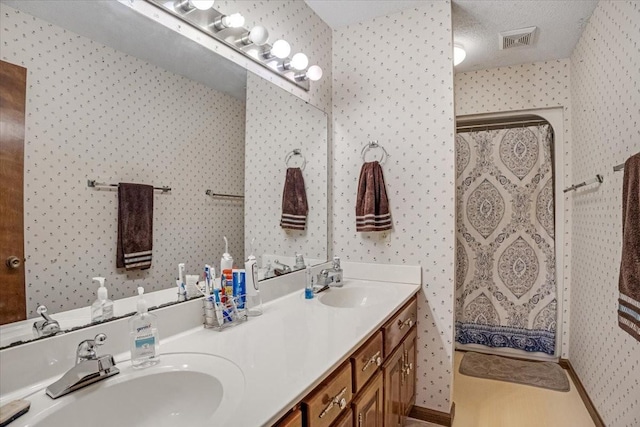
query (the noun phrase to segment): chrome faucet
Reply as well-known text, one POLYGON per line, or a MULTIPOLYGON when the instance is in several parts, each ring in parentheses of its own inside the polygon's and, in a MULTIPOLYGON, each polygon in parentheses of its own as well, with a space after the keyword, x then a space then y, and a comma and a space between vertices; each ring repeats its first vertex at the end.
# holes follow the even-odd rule
POLYGON ((33 330, 33 335, 37 338, 47 336, 54 335, 60 332, 59 322, 51 318, 47 313, 47 309, 45 305, 41 305, 37 308, 36 312, 41 315, 45 319, 34 322, 32 330, 33 330))
POLYGON ((291 271, 291 267, 287 265, 280 262, 277 259, 272 262, 275 266, 274 270, 275 276, 278 276, 292 272, 291 271))
POLYGON ((81 388, 119 373, 119 369, 115 366, 115 362, 112 355, 97 356, 96 347, 102 345, 106 340, 106 334, 100 333, 92 340, 85 340, 80 343, 76 352, 76 362, 75 366, 63 375, 59 380, 47 387, 46 392, 51 398, 55 399, 81 388))
POLYGON ((334 287, 343 287, 343 271, 340 265, 340 258, 334 255, 333 260, 332 269, 324 269, 318 274, 317 279, 317 285, 323 287, 327 286, 334 287))

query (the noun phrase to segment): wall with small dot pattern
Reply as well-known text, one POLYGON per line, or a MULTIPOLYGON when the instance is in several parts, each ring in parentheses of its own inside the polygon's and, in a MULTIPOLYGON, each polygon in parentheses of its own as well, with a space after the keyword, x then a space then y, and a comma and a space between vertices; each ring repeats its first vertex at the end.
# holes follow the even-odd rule
POLYGON ((2 42, 0 58, 28 68, 25 152, 25 236, 27 305, 30 317, 39 303, 45 303, 52 313, 90 305, 96 298, 92 276, 104 276, 112 299, 133 296, 138 285, 150 291, 174 287, 178 261, 186 262, 187 273, 199 274, 205 262, 217 266, 224 247, 223 234, 230 238, 231 252, 237 259, 244 259, 243 202, 218 200, 204 195, 207 188, 226 193, 242 194, 244 185, 244 155, 245 107, 243 102, 82 37, 4 5, 0 5, 2 42), (117 191, 87 188, 88 178, 109 183, 132 182, 172 186, 171 194, 155 193, 153 263, 150 270, 130 272, 115 268, 117 225, 117 191))
POLYGON ((621 250, 622 186, 623 172, 612 172, 612 166, 622 163, 633 154, 640 152, 640 1, 600 1, 571 56, 571 88, 574 136, 571 147, 573 154, 573 181, 578 182, 592 177, 597 173, 604 174, 604 183, 573 192, 570 197, 573 204, 571 309, 572 321, 570 339, 571 361, 595 406, 608 427, 636 427, 640 425, 640 343, 617 326, 618 285, 621 250))
MULTIPOLYGON (((538 109, 543 108, 563 107, 564 142, 563 151, 563 170, 554 172, 556 179, 560 179, 567 183, 571 182, 571 120, 570 63, 568 59, 563 59, 460 73, 455 74, 455 107, 457 116, 476 114, 538 109)), ((571 210, 570 195, 559 195, 555 194, 556 203, 563 202, 564 233, 561 242, 555 242, 564 245, 562 280, 562 292, 563 304, 560 319, 562 323, 561 348, 561 357, 569 358, 570 298, 571 266, 571 210)))
MULTIPOLYGON (((333 38, 333 203, 333 253, 351 261, 422 265, 422 291, 419 295, 416 405, 446 412, 450 409, 453 374, 453 335, 455 223, 455 169, 451 5, 449 1, 425 1, 424 6, 349 26, 335 31, 333 38), (361 149, 369 140, 378 140, 391 155, 383 167, 394 230, 381 233, 357 233, 355 219, 356 190, 362 162, 361 149)), ((370 156, 380 156, 380 151, 371 150, 370 156)))
POLYGON ((327 211, 328 207, 327 184, 327 155, 328 121, 325 113, 249 71, 247 79, 247 89, 245 173, 245 228, 248 232, 245 250, 249 254, 251 238, 256 238, 253 248, 255 256, 260 260, 263 254, 271 254, 294 258, 296 253, 301 253, 306 258, 327 259, 327 211), (302 167, 305 160, 303 175, 309 210, 305 230, 285 230, 280 227, 284 182, 287 166, 285 159, 293 149, 301 149, 302 156, 292 156, 289 160, 289 167, 302 167))

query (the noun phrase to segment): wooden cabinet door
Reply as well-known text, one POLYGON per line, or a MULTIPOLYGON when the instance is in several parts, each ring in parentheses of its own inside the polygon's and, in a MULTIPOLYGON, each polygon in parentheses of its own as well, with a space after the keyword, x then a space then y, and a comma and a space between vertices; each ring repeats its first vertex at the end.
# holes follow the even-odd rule
POLYGON ((296 409, 275 425, 278 427, 303 427, 302 418, 302 413, 300 409, 296 409))
POLYGON ((352 427, 354 426, 353 419, 353 410, 349 409, 337 420, 336 421, 331 427, 352 427))
POLYGON ((384 403, 383 396, 383 376, 379 371, 353 402, 353 411, 356 423, 355 427, 384 427, 383 405, 384 403))
POLYGON ((384 388, 384 411, 385 427, 401 427, 403 422, 402 389, 404 385, 403 374, 403 348, 401 344, 386 361, 383 366, 384 388))
POLYGON ((404 357, 404 383, 402 391, 403 414, 408 416, 408 414, 415 403, 415 397, 416 375, 415 369, 416 365, 416 344, 417 332, 415 327, 412 332, 408 336, 403 345, 404 357))

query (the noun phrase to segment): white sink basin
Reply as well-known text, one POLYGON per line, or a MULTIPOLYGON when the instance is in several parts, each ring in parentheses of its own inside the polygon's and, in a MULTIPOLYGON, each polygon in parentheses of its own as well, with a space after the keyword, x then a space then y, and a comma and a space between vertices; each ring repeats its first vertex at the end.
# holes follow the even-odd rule
POLYGON ((332 288, 320 294, 319 300, 322 304, 333 307, 342 308, 358 308, 374 306, 384 302, 391 294, 391 290, 376 286, 347 286, 340 288, 332 288))
POLYGON ((203 354, 162 354, 158 365, 140 370, 133 369, 127 361, 119 364, 120 374, 55 400, 48 398, 43 391, 29 398, 32 402, 31 411, 16 423, 28 421, 24 426, 67 427, 77 425, 133 427, 152 427, 231 425, 236 406, 242 401, 244 389, 244 376, 238 366, 224 358, 203 354), (30 415, 30 420, 22 420, 30 415), (37 413, 31 415, 35 408, 37 413))

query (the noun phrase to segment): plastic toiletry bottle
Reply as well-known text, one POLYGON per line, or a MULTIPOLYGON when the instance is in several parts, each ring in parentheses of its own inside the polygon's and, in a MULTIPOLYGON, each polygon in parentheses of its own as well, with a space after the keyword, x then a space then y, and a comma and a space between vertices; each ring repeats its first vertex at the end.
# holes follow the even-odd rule
POLYGON ((246 305, 246 274, 245 270, 241 269, 233 269, 232 273, 233 275, 233 295, 236 300, 238 309, 245 309, 246 305))
POLYGON ((221 273, 225 271, 226 270, 232 270, 233 268, 233 259, 231 255, 229 253, 228 244, 228 240, 226 236, 223 236, 225 243, 225 253, 222 255, 220 265, 220 269, 221 273))
POLYGON ((245 263, 247 303, 247 314, 250 316, 258 316, 263 314, 262 302, 259 290, 258 279, 258 270, 256 258, 253 254, 253 244, 256 238, 253 238, 251 242, 251 253, 245 263))
POLYGON ((91 280, 99 282, 99 287, 97 293, 97 300, 92 304, 91 311, 91 322, 97 322, 109 319, 114 316, 114 302, 108 298, 108 292, 104 284, 106 279, 102 277, 95 277, 91 280))
POLYGON ((139 298, 137 304, 137 313, 129 319, 130 337, 131 361, 134 368, 144 368, 156 364, 159 360, 159 339, 157 325, 157 319, 155 315, 148 312, 148 307, 143 295, 144 291, 144 287, 137 287, 139 298))
POLYGON ((310 265, 307 265, 306 269, 305 270, 305 279, 306 283, 305 290, 305 299, 313 299, 314 297, 313 282, 313 277, 312 270, 310 265))

